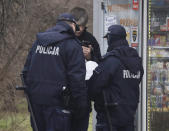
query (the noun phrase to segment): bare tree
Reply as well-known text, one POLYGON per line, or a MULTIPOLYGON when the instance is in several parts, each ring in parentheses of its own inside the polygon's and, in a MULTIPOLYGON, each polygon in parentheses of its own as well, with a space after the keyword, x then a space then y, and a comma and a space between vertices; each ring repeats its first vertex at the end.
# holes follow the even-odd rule
MULTIPOLYGON (((15 91, 15 86, 21 84, 19 77, 19 75, 23 67, 24 62, 28 52, 31 47, 33 42, 36 38, 36 33, 41 32, 54 25, 55 25, 58 14, 65 12, 67 12, 72 8, 79 5, 82 7, 87 8, 89 15, 89 30, 92 31, 92 0, 81 1, 77 0, 35 0, 0 0, 0 120, 4 119, 9 116, 12 124, 8 131, 16 131, 22 130, 26 131, 25 126, 21 127, 22 123, 23 123, 28 119, 28 115, 22 115, 22 119, 17 119, 18 112, 26 112, 27 106, 21 109, 21 107, 17 105, 22 105, 26 103, 23 93, 19 93, 15 91)), ((29 126, 31 125, 26 125, 29 126)))

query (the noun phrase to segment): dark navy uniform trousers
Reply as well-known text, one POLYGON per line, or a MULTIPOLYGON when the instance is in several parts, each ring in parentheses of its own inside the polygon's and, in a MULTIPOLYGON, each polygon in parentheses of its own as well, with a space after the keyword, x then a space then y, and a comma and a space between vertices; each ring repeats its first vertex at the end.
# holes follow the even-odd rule
MULTIPOLYGON (((70 127, 71 117, 70 111, 69 113, 64 111, 63 109, 56 107, 52 107, 40 105, 32 104, 32 107, 36 121, 37 127, 38 127, 38 131, 70 131, 70 127)), ((34 124, 32 120, 32 117, 31 119, 31 125, 33 129, 33 131, 35 131, 34 124)))
MULTIPOLYGON (((126 126, 119 127, 121 126, 117 127, 119 126, 112 126, 112 131, 134 131, 134 126, 132 125, 128 125, 126 126)), ((97 124, 96 127, 96 131, 110 131, 110 130, 108 125, 104 123, 105 124, 101 123, 103 124, 97 124)))

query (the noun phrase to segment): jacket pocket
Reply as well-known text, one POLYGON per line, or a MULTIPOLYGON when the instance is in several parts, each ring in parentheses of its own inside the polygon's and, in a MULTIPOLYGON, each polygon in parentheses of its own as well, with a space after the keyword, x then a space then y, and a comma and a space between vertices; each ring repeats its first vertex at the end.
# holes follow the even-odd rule
POLYGON ((55 108, 51 110, 50 109, 45 111, 44 112, 45 120, 47 124, 47 129, 55 129, 57 131, 70 131, 71 115, 71 113, 65 110, 55 108))

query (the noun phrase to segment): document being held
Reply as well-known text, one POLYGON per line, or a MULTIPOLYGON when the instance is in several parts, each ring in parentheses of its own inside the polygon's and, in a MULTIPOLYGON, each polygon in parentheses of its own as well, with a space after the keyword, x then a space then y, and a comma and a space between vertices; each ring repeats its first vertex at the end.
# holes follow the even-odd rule
POLYGON ((93 61, 87 61, 86 64, 86 75, 85 80, 89 80, 93 74, 94 69, 99 65, 95 62, 93 61))

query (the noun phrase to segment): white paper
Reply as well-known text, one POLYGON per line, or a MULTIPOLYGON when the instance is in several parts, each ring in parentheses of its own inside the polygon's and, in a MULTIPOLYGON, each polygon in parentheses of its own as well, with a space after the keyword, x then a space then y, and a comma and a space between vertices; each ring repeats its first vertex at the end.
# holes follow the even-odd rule
POLYGON ((86 75, 85 80, 89 80, 93 74, 94 69, 99 65, 95 62, 93 61, 87 61, 86 64, 86 75))
POLYGON ((105 35, 107 33, 108 29, 109 26, 117 24, 117 17, 114 15, 106 15, 105 18, 105 35))

